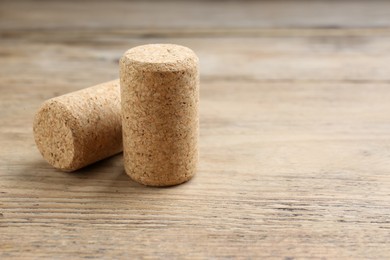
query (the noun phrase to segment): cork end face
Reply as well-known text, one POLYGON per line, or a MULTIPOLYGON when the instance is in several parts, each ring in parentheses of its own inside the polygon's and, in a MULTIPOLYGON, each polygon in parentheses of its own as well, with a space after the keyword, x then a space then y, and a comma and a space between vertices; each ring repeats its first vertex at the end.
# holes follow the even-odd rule
POLYGON ((33 126, 34 138, 39 151, 47 162, 56 168, 65 171, 72 171, 77 169, 74 164, 75 152, 74 139, 71 126, 72 121, 70 112, 60 103, 52 100, 49 100, 43 104, 35 116, 33 126))
POLYGON ((177 71, 186 70, 193 67, 198 63, 198 58, 194 52, 190 49, 186 47, 178 45, 172 44, 150 44, 138 46, 128 50, 121 59, 121 62, 127 65, 134 64, 135 67, 142 69, 146 71, 177 71))

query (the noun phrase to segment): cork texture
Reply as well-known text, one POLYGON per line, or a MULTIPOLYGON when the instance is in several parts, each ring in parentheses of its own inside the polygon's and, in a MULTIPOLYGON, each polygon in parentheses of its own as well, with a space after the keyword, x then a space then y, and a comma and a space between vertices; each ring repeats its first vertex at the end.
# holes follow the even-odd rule
POLYGON ((88 88, 50 99, 44 102, 36 114, 33 125, 33 129, 35 141, 38 148, 43 157, 55 168, 65 171, 73 171, 105 158, 113 155, 122 151, 121 107, 120 106, 120 89, 118 79, 88 88))
POLYGON ((179 184, 189 180, 197 171, 199 123, 198 114, 199 92, 198 58, 193 51, 183 46, 168 44, 150 44, 136 47, 127 51, 120 60, 120 77, 122 108, 122 117, 124 156, 124 164, 126 172, 132 179, 145 185, 156 186, 167 186, 179 184))

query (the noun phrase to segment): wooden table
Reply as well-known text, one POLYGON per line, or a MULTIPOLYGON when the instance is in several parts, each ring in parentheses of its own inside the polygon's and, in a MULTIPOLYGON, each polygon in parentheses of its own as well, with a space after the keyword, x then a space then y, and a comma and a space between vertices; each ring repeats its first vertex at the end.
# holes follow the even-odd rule
POLYGON ((385 259, 390 257, 390 2, 379 1, 228 1, 109 2, 47 1, 0 1, 0 259, 24 258, 53 259, 100 258, 104 259, 157 258, 274 258, 279 259, 322 258, 370 258, 385 259), (132 182, 124 172, 121 154, 74 173, 63 173, 52 168, 43 160, 35 146, 32 134, 32 117, 44 100, 118 77, 118 60, 124 51, 139 44, 167 42, 181 44, 194 49, 201 59, 201 112, 200 165, 198 175, 186 184, 169 188, 148 188, 132 182))

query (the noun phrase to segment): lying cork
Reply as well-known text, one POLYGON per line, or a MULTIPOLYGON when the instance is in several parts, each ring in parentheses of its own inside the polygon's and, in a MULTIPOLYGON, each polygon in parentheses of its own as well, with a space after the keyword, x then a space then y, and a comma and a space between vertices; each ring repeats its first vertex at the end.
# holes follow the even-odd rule
POLYGON ((35 117, 33 125, 34 136, 36 144, 40 152, 47 161, 54 167, 64 171, 72 171, 76 170, 100 160, 118 153, 122 151, 122 140, 120 102, 120 94, 119 81, 115 80, 78 91, 54 98, 50 99, 43 103, 35 117))
POLYGON ((179 184, 189 180, 196 173, 198 157, 198 143, 199 121, 198 117, 199 87, 198 58, 192 50, 182 46, 167 44, 152 44, 136 47, 127 51, 120 60, 120 77, 122 108, 123 143, 124 149, 124 164, 126 172, 132 179, 145 185, 156 186, 167 186, 179 184))

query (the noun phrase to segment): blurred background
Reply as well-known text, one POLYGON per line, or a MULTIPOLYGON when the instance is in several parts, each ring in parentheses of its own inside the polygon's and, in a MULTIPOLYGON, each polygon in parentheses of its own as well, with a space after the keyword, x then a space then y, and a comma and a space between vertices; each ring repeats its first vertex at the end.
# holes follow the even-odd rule
POLYGON ((166 42, 181 44, 194 49, 201 59, 201 74, 204 82, 222 78, 233 80, 241 79, 254 80, 366 80, 371 79, 386 80, 390 77, 384 67, 390 60, 388 56, 380 55, 389 50, 389 46, 380 40, 390 32, 386 29, 390 24, 390 1, 361 1, 355 0, 333 1, 295 1, 289 0, 267 1, 87 1, 23 1, 1 0, 0 4, 1 66, 2 89, 8 80, 40 85, 42 81, 62 85, 65 92, 118 77, 117 61, 127 49, 140 44, 166 42), (24 61, 23 74, 21 73, 20 61, 24 61))

